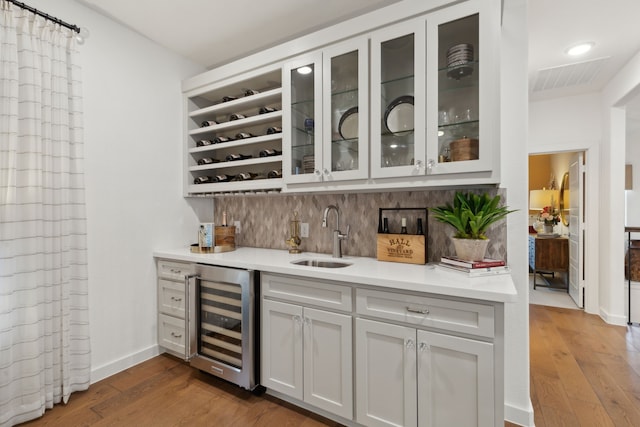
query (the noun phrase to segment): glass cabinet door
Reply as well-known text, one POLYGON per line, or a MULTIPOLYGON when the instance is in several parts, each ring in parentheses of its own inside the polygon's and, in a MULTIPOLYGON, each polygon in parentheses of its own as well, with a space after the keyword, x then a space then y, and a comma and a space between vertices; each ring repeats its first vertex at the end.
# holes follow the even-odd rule
POLYGON ((320 52, 300 58, 285 65, 283 69, 283 150, 285 154, 283 158, 283 177, 288 182, 299 183, 320 181, 322 177, 322 122, 321 118, 322 110, 322 57, 320 52))
POLYGON ((367 38, 361 38, 329 47, 323 51, 323 152, 323 180, 328 181, 336 180, 368 178, 368 71, 367 38))
POLYGON ((498 109, 498 106, 486 106, 487 99, 496 99, 491 94, 491 81, 496 73, 490 72, 492 64, 497 62, 491 49, 482 49, 488 39, 482 32, 482 28, 489 28, 484 21, 490 16, 472 3, 449 8, 435 14, 427 20, 428 78, 428 88, 434 87, 436 96, 429 98, 427 108, 429 112, 427 123, 428 157, 431 167, 429 172, 433 174, 490 171, 492 164, 494 139, 490 117, 497 115, 488 110, 498 109))
POLYGON ((372 81, 371 85, 372 131, 372 177, 386 177, 420 175, 424 174, 425 146, 425 25, 424 20, 414 20, 383 29, 373 34, 371 41, 371 63, 372 81))

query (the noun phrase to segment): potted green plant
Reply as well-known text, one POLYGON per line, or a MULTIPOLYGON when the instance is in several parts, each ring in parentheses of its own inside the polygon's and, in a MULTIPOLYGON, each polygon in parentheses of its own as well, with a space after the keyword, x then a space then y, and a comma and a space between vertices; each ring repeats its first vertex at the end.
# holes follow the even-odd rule
POLYGON ((485 234, 489 226, 502 219, 514 210, 509 210, 507 206, 500 206, 500 196, 491 197, 485 193, 481 195, 469 193, 456 192, 453 203, 429 209, 434 213, 434 218, 438 221, 452 226, 456 231, 453 237, 453 241, 457 257, 471 261, 483 260, 489 240, 485 234))

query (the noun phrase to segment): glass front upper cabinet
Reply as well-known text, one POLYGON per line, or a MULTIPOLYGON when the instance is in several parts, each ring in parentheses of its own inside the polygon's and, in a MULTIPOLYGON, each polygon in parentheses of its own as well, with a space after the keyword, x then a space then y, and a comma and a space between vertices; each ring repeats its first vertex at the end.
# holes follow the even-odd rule
POLYGON ((317 53, 299 58, 285 65, 283 73, 283 128, 289 130, 284 134, 283 144, 285 152, 291 155, 284 158, 284 178, 289 183, 300 183, 368 178, 368 59, 366 38, 359 38, 328 47, 317 53))
POLYGON ((371 66, 372 80, 371 84, 372 132, 371 144, 372 158, 371 172, 373 177, 387 177, 421 175, 425 173, 425 42, 425 20, 412 20, 378 31, 371 36, 371 66))
POLYGON ((479 9, 479 3, 472 2, 449 8, 434 14, 427 21, 427 88, 434 88, 435 95, 427 99, 427 145, 428 173, 435 174, 490 171, 493 164, 495 136, 492 117, 497 115, 489 110, 498 110, 498 105, 488 106, 492 99, 497 99, 491 89, 496 72, 490 72, 496 60, 492 49, 483 49, 484 45, 498 46, 487 42, 490 35, 482 32, 491 27, 485 21, 491 18, 491 13, 479 9))
POLYGON ((312 182, 321 180, 322 152, 322 128, 321 124, 322 104, 322 53, 314 53, 297 59, 285 65, 283 73, 283 178, 289 182, 312 182))
POLYGON ((366 38, 359 38, 331 46, 323 51, 323 117, 323 157, 324 161, 322 173, 325 181, 368 178, 368 119, 369 115, 368 100, 368 43, 366 38))

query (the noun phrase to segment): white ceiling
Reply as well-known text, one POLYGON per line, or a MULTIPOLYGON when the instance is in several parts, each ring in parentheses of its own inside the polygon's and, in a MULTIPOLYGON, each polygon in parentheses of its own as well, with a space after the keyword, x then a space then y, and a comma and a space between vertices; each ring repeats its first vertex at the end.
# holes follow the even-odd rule
MULTIPOLYGON (((120 22, 171 50, 208 68, 214 67, 363 13, 392 4, 401 0, 228 0, 76 0, 120 22)), ((601 66, 590 70, 598 71, 590 82, 582 84, 562 84, 560 88, 530 92, 531 100, 543 99, 599 91, 632 56, 640 50, 640 0, 529 0, 530 41, 529 46, 529 78, 532 89, 542 69, 548 69, 547 74, 553 75, 570 70, 567 66, 573 64, 572 72, 586 71, 590 60, 601 66), (595 48, 581 59, 571 59, 565 53, 565 49, 578 41, 592 41, 596 43, 595 48)))

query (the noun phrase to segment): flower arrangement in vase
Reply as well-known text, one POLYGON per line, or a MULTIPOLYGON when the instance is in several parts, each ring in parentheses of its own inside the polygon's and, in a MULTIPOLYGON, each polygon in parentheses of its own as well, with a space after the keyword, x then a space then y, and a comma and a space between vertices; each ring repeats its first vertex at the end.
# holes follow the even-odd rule
POLYGON ((560 222, 560 212, 555 207, 551 206, 545 206, 539 214, 538 217, 538 221, 542 222, 544 226, 544 233, 553 233, 553 227, 560 222))

